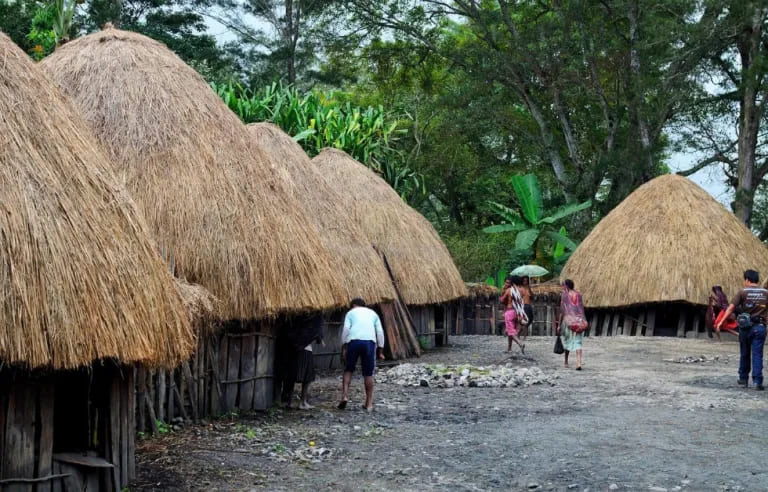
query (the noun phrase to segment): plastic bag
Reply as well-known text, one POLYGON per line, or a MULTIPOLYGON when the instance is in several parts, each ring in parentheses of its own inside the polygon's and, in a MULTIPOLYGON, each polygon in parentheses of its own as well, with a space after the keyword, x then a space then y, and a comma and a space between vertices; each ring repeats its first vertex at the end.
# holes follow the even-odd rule
POLYGON ((565 351, 561 338, 562 337, 558 335, 556 339, 553 352, 556 354, 563 354, 565 351))

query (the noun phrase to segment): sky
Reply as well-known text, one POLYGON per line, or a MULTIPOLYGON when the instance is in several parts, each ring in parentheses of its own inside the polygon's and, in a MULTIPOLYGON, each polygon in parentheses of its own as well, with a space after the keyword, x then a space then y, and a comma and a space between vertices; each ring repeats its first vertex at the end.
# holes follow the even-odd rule
MULTIPOLYGON (((730 210, 730 203, 733 197, 733 194, 724 183, 724 176, 722 168, 718 165, 712 165, 688 177, 712 195, 717 200, 730 210)), ((695 164, 701 157, 695 154, 679 152, 671 155, 667 163, 673 172, 675 172, 689 168, 695 164)))

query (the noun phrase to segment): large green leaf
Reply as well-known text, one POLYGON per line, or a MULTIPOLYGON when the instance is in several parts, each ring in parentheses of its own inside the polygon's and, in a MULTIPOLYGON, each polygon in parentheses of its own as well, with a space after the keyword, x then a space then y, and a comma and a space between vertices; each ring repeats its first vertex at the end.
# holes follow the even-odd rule
MULTIPOLYGON (((556 263, 565 253, 565 248, 562 243, 558 241, 555 245, 553 249, 553 259, 556 263)), ((559 233, 561 235, 564 237, 567 237, 567 232, 565 227, 561 227, 559 233)))
POLYGON ((567 250, 573 251, 577 248, 577 244, 569 238, 562 235, 553 231, 544 231, 541 233, 552 240, 552 241, 561 243, 567 250))
POLYGON ((568 216, 591 207, 592 203, 590 199, 587 201, 579 204, 571 203, 573 204, 568 204, 558 209, 551 215, 545 218, 541 219, 541 223, 552 224, 561 219, 568 216))
POLYGON ((483 229, 484 232, 489 233, 517 232, 529 228, 529 226, 524 219, 520 217, 516 211, 496 202, 489 202, 492 208, 506 223, 487 227, 483 229))
POLYGON ((531 249, 534 244, 538 238, 540 234, 540 229, 527 229, 517 234, 515 241, 515 249, 522 250, 526 250, 531 249))
POLYGON ((513 188, 518 198, 524 217, 533 225, 538 225, 543 206, 540 188, 536 176, 532 174, 528 174, 524 176, 516 175, 512 177, 512 182, 513 188))

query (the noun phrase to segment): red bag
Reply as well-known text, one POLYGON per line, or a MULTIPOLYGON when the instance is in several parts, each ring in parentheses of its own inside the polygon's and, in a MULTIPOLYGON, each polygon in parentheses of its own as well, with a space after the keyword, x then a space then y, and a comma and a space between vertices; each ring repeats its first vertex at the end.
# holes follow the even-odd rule
POLYGON ((575 333, 579 334, 584 332, 589 328, 588 323, 582 316, 574 315, 566 315, 564 319, 566 325, 569 329, 575 333))

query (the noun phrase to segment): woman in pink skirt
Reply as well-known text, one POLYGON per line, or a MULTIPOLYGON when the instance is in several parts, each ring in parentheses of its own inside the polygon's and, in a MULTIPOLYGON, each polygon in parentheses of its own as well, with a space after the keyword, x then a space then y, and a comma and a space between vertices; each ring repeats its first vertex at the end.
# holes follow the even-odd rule
POLYGON ((505 307, 505 311, 504 315, 506 332, 508 339, 508 345, 507 352, 511 351, 513 342, 517 343, 521 349, 521 353, 524 353, 525 345, 520 340, 518 336, 518 323, 527 321, 521 294, 519 290, 522 284, 522 279, 517 276, 508 276, 505 281, 500 301, 505 307))

